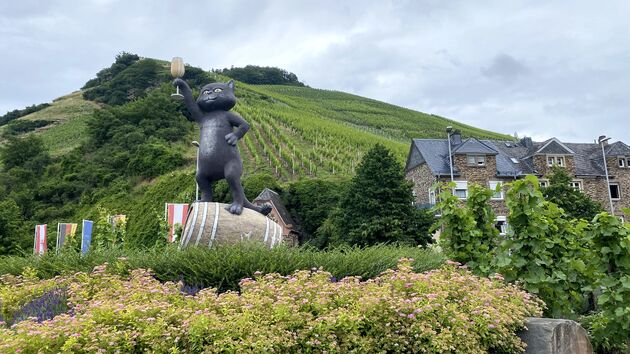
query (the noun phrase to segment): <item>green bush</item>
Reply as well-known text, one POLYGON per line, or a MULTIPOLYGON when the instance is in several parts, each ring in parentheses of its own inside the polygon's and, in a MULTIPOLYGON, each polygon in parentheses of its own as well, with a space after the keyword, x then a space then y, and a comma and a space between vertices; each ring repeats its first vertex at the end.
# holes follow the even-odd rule
MULTIPOLYGON (((547 305, 546 316, 578 319, 589 332, 597 353, 620 353, 626 350, 630 332, 630 242, 630 227, 618 218, 605 213, 597 214, 590 222, 584 219, 574 219, 556 204, 545 199, 538 187, 538 179, 532 175, 522 179, 509 184, 506 201, 509 211, 507 236, 498 238, 490 226, 491 215, 487 209, 487 198, 493 192, 472 186, 466 207, 447 188, 441 194, 437 208, 442 214, 438 224, 442 229, 442 244, 448 257, 465 263, 475 271, 481 273, 500 272, 509 282, 519 282, 524 289, 538 295, 547 305)), ((558 191, 564 188, 566 180, 556 185, 558 191)))
POLYGON ((43 103, 41 104, 28 106, 23 109, 19 110, 18 109, 8 112, 0 117, 0 126, 4 125, 14 120, 27 115, 41 110, 50 106, 50 103, 43 103))
POLYGON ((476 273, 487 275, 493 273, 492 262, 495 256, 498 232, 494 226, 494 214, 488 202, 495 192, 473 183, 470 187, 468 199, 464 207, 463 202, 451 192, 455 186, 453 182, 445 185, 436 185, 435 188, 441 190, 439 194, 439 201, 432 211, 441 214, 433 227, 434 230, 441 228, 440 241, 449 259, 466 264, 476 273))
MULTIPOLYGON (((521 353, 525 346, 514 332, 523 327, 525 317, 540 315, 540 302, 526 293, 497 279, 477 278, 466 270, 452 265, 423 274, 413 273, 410 260, 402 259, 395 270, 388 270, 373 280, 363 282, 357 277, 348 277, 337 282, 331 280, 332 274, 321 270, 301 270, 284 277, 278 274, 256 275, 256 279, 243 279, 240 283, 240 293, 229 292, 218 294, 212 289, 204 290, 192 296, 183 294, 179 283, 158 283, 146 270, 133 270, 129 276, 110 275, 106 270, 112 266, 99 266, 91 274, 79 273, 56 281, 67 289, 67 302, 72 311, 40 323, 28 318, 9 328, 0 325, 0 350, 4 352, 35 352, 44 349, 53 352, 99 351, 146 352, 347 352, 521 353)), ((36 289, 31 279, 17 278, 2 286, 1 294, 24 293, 23 288, 36 289)))
POLYGON ((3 135, 6 137, 13 135, 17 135, 28 132, 33 131, 39 128, 52 124, 52 121, 42 120, 18 120, 8 123, 3 133, 3 135))
POLYGON ((82 256, 76 252, 68 250, 58 255, 51 252, 42 257, 34 256, 14 256, 0 257, 0 274, 9 274, 18 275, 30 268, 41 278, 50 278, 55 276, 74 273, 79 271, 88 272, 97 265, 107 262, 114 265, 119 257, 126 257, 124 270, 141 268, 152 269, 159 280, 166 281, 177 281, 182 280, 191 285, 201 287, 214 287, 222 291, 238 289, 238 280, 252 276, 257 270, 266 273, 276 272, 286 275, 296 270, 323 267, 339 279, 346 276, 360 276, 364 278, 373 278, 385 270, 394 266, 398 258, 411 257, 417 260, 413 263, 415 271, 425 271, 439 267, 445 261, 442 255, 433 251, 415 247, 389 246, 381 245, 367 248, 345 247, 324 251, 320 251, 310 248, 294 248, 278 247, 271 250, 257 244, 244 244, 240 245, 220 247, 212 250, 201 248, 188 248, 180 251, 174 246, 132 250, 117 248, 107 250, 99 249, 82 256))

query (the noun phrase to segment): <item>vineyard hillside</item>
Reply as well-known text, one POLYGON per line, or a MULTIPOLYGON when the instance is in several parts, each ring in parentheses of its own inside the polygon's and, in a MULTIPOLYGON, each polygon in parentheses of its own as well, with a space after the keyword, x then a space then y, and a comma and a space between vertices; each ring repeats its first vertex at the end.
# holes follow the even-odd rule
MULTIPOLYGON (((41 103, 12 111, 0 117, 0 205, 6 205, 5 220, 16 220, 4 247, 0 242, 0 253, 13 253, 31 248, 33 225, 45 223, 50 225, 84 219, 99 220, 96 226, 107 229, 107 215, 125 214, 128 221, 124 243, 135 245, 153 244, 164 239, 164 202, 187 203, 195 199, 195 171, 196 147, 190 143, 198 138, 199 127, 185 118, 188 113, 182 102, 170 98, 174 90, 168 62, 121 52, 110 67, 101 70, 79 90, 48 103, 41 103)), ((401 164, 405 160, 411 139, 444 137, 446 125, 461 130, 463 136, 504 139, 510 137, 462 124, 455 121, 342 92, 312 88, 303 85, 293 73, 286 73, 292 85, 255 84, 235 81, 238 102, 234 109, 250 123, 251 129, 238 144, 244 164, 243 185, 250 200, 267 186, 276 189, 287 202, 287 207, 303 231, 313 233, 332 208, 349 177, 353 176, 364 154, 378 143, 388 148, 401 164)), ((226 71, 207 71, 187 65, 184 77, 196 95, 205 83, 229 81, 226 71)), ((223 180, 214 186, 215 201, 229 202, 231 197, 223 180)), ((253 77, 260 83, 256 70, 285 72, 281 70, 248 66, 246 79, 253 77)), ((56 236, 53 225, 49 239, 54 241, 56 236)))
MULTIPOLYGON (((405 159, 411 138, 435 138, 444 136, 445 127, 449 125, 461 130, 463 135, 484 138, 510 139, 508 136, 480 129, 438 116, 415 111, 378 101, 342 92, 295 86, 267 85, 252 85, 236 82, 236 94, 239 100, 235 110, 251 123, 251 130, 239 144, 247 173, 271 173, 283 180, 290 180, 305 176, 352 175, 364 152, 377 142, 391 149, 401 162, 405 159)), ((58 98, 47 108, 20 118, 17 120, 48 120, 51 124, 33 132, 41 136, 53 155, 63 154, 86 140, 86 120, 95 110, 105 105, 81 98, 82 91, 58 98)), ((156 82, 168 81, 168 66, 166 62, 142 58, 139 62, 150 60, 155 61, 158 73, 156 82)), ((190 165, 194 163, 195 149, 192 145, 185 145, 186 155, 190 165)), ((225 80, 229 78, 206 72, 209 81, 225 80)), ((196 139, 196 134, 189 134, 190 140, 196 139)))

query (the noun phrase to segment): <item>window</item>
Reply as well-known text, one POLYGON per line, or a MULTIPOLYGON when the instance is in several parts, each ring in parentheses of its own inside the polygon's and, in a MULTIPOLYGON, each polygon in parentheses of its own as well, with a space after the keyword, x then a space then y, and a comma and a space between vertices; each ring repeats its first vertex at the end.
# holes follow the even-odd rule
POLYGON ((564 161, 564 157, 560 156, 559 156, 557 157, 556 158, 556 162, 558 166, 563 167, 565 166, 564 161))
POLYGON ((505 216, 497 216, 495 226, 499 231, 500 235, 506 235, 507 233, 508 226, 507 221, 505 216))
POLYGON ((582 190, 582 185, 581 181, 571 181, 570 184, 570 186, 576 190, 582 190))
POLYGON ((539 185, 541 188, 545 188, 549 186, 549 181, 547 180, 539 180, 539 185))
POLYGON ((511 163, 517 164, 519 162, 518 159, 517 159, 513 157, 512 157, 509 159, 513 162, 511 163))
POLYGON ((622 157, 623 158, 618 158, 618 164, 620 168, 625 168, 626 166, 626 159, 622 157))
POLYGON ((453 194, 459 198, 460 199, 466 199, 467 197, 467 181, 455 181, 456 185, 455 190, 454 188, 453 194))
POLYGON ((611 199, 620 199, 620 192, 619 185, 615 183, 616 184, 610 183, 612 184, 609 184, 611 199))
POLYGON ((565 167, 565 160, 564 156, 548 156, 547 159, 547 165, 550 167, 554 165, 560 166, 561 167, 565 167))
POLYGON ((436 191, 434 190, 430 190, 429 193, 429 203, 433 205, 436 204, 436 191))
POLYGON ((467 155, 467 164, 470 166, 485 166, 485 155, 467 155))
POLYGON ((492 199, 500 200, 504 199, 504 197, 502 187, 502 183, 499 181, 489 181, 489 185, 491 190, 495 191, 495 193, 492 197, 492 199), (499 189, 499 191, 497 191, 497 186, 499 189))

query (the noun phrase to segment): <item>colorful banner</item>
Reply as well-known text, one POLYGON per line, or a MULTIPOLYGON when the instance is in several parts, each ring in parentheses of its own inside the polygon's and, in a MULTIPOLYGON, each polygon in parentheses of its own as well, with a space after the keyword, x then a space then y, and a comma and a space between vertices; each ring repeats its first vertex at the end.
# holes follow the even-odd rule
POLYGON ((81 248, 81 252, 82 254, 86 254, 89 250, 92 239, 92 237, 93 221, 87 220, 83 220, 82 225, 82 233, 81 248))
POLYGON ((74 237, 77 227, 77 223, 58 223, 57 231, 57 235, 56 252, 58 253, 63 246, 67 237, 74 237))
POLYGON ((34 248, 34 254, 41 255, 45 254, 47 250, 47 224, 43 224, 41 225, 36 225, 35 229, 34 248))
POLYGON ((177 224, 183 226, 187 215, 189 206, 188 204, 166 203, 165 206, 165 217, 169 225, 168 242, 175 242, 178 235, 175 235, 175 229, 177 224))

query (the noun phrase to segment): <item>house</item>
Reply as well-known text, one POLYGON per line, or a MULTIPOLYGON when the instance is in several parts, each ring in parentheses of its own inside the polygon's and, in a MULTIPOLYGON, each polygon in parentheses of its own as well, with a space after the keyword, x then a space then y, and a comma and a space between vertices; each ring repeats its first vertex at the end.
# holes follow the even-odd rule
MULTIPOLYGON (((551 171, 551 167, 556 165, 566 169, 573 179, 571 183, 573 187, 582 191, 610 212, 609 191, 616 215, 622 215, 621 208, 630 208, 630 147, 623 142, 607 143, 566 143, 554 138, 541 142, 535 142, 528 138, 524 138, 519 141, 509 141, 487 140, 473 138, 463 139, 458 131, 450 135, 450 150, 449 139, 413 139, 406 164, 406 178, 414 183, 413 191, 416 204, 420 207, 427 207, 435 204, 435 193, 430 189, 435 182, 447 182, 451 180, 451 168, 450 161, 452 161, 452 178, 456 185, 453 193, 462 199, 467 199, 468 185, 472 183, 481 184, 493 189, 497 186, 531 174, 536 175, 540 180, 541 187, 548 184, 547 176, 551 171), (607 183, 602 147, 604 151, 609 181, 607 183)), ((497 216, 499 227, 504 228, 507 209, 504 199, 505 195, 503 190, 494 195, 491 204, 497 216)))
POLYGON ((283 238, 288 245, 298 245, 299 233, 294 228, 294 222, 286 208, 282 202, 280 196, 273 190, 266 188, 251 202, 254 204, 259 206, 265 204, 269 204, 272 208, 271 212, 266 216, 272 220, 279 224, 282 228, 282 232, 283 238))

